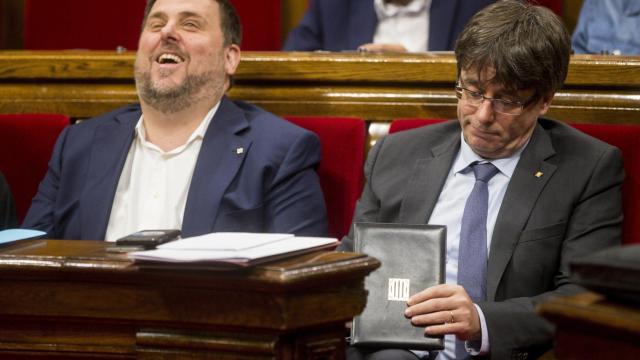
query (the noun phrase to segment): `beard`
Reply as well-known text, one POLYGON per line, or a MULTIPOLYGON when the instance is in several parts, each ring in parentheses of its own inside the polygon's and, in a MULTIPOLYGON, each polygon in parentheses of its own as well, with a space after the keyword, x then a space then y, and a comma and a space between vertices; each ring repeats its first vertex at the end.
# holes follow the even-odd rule
POLYGON ((217 74, 212 70, 200 74, 188 75, 181 84, 167 87, 158 87, 151 78, 150 72, 135 68, 135 76, 136 86, 140 99, 159 112, 169 114, 179 112, 204 99, 214 98, 218 98, 222 95, 224 84, 224 74, 217 74))

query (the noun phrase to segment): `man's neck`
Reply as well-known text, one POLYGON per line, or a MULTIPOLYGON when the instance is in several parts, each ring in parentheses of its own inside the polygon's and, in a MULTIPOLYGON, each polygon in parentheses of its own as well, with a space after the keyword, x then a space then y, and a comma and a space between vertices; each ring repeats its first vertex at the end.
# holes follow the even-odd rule
POLYGON ((173 113, 164 113, 160 112, 143 102, 141 104, 146 135, 145 140, 157 146, 164 151, 167 152, 185 144, 191 135, 198 127, 207 114, 211 109, 220 99, 211 99, 211 101, 201 102, 195 104, 183 110, 173 113))

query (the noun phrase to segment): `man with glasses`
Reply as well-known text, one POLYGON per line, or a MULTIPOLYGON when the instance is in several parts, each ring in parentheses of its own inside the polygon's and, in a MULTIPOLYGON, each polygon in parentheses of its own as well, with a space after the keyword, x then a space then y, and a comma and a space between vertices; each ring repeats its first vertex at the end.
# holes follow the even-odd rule
MULTIPOLYGON (((445 335, 445 350, 438 355, 392 349, 384 351, 350 348, 347 356, 352 359, 414 359, 426 356, 448 359, 475 356, 497 359, 529 359, 538 357, 552 347, 553 326, 535 314, 536 305, 552 297, 576 293, 582 289, 570 282, 568 266, 571 260, 605 247, 619 244, 621 237, 621 186, 624 176, 621 153, 618 149, 581 133, 565 124, 539 117, 546 113, 555 94, 566 78, 570 51, 570 38, 560 19, 547 9, 512 0, 505 0, 489 6, 474 16, 462 32, 456 44, 458 79, 456 86, 458 122, 452 121, 394 134, 379 141, 371 151, 365 169, 367 181, 355 214, 354 222, 421 223, 447 225, 446 283, 423 290, 409 298, 405 315, 413 325, 424 327, 427 335, 445 335)), ((340 248, 346 250, 354 248, 351 234, 344 238, 340 248)))

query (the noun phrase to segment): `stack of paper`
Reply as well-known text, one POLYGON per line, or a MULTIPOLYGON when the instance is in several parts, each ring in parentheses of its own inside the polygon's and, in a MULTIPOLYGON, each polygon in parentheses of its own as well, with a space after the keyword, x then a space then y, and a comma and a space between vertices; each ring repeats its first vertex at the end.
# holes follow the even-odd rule
POLYGON ((29 229, 9 229, 0 231, 0 245, 4 244, 8 244, 18 240, 38 238, 42 237, 46 235, 46 233, 42 231, 29 229))
POLYGON ((248 266, 260 262, 316 250, 335 247, 338 242, 335 238, 305 237, 296 237, 291 234, 239 233, 213 233, 170 242, 159 246, 154 250, 132 252, 127 255, 137 262, 201 263, 208 263, 241 266, 248 266))

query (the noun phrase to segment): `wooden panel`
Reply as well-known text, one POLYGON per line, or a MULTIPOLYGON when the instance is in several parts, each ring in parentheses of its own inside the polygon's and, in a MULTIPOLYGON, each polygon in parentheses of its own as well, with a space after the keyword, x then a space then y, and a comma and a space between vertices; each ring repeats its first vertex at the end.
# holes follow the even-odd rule
MULTIPOLYGON (((456 100, 453 90, 456 77, 455 57, 450 53, 414 54, 403 55, 397 54, 246 52, 243 58, 229 96, 253 102, 277 114, 286 115, 306 115, 353 116, 378 121, 389 121, 395 118, 410 117, 429 117, 454 118, 456 100)), ((86 118, 135 101, 136 96, 132 73, 134 53, 73 51, 63 52, 30 52, 9 51, 0 53, 0 113, 46 112, 60 112, 75 118, 86 118)), ((572 57, 566 85, 555 97, 549 115, 561 120, 579 122, 640 123, 640 57, 577 55, 572 57)))

